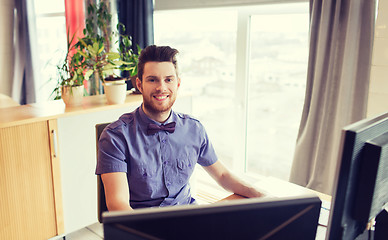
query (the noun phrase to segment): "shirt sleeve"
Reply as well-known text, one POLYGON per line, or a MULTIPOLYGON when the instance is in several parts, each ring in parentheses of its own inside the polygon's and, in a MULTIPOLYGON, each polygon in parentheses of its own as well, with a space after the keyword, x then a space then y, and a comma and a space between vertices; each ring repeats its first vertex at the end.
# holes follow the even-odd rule
POLYGON ((198 162, 201 166, 209 166, 215 163, 217 160, 218 159, 215 151, 207 134, 202 124, 200 124, 202 132, 202 142, 201 146, 200 151, 198 162))
POLYGON ((106 127, 102 133, 98 142, 97 162, 96 171, 95 173, 99 175, 100 174, 115 172, 127 172, 127 163, 126 158, 127 146, 125 138, 123 133, 125 126, 118 121, 111 124, 106 127))

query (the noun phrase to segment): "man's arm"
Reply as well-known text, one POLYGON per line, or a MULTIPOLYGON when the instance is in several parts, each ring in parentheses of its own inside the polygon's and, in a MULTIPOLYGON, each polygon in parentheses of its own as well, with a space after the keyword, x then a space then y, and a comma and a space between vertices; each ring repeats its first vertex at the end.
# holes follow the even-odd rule
POLYGON ((127 177, 125 172, 114 172, 112 173, 101 174, 101 178, 104 185, 106 202, 107 203, 107 207, 109 211, 128 210, 132 210, 129 204, 129 189, 128 184, 127 177))
POLYGON ((241 180, 235 176, 219 161, 218 161, 213 164, 209 166, 204 167, 204 168, 209 174, 212 178, 216 180, 216 182, 226 190, 242 196, 251 198, 256 197, 263 197, 264 195, 265 194, 261 193, 254 188, 241 180))

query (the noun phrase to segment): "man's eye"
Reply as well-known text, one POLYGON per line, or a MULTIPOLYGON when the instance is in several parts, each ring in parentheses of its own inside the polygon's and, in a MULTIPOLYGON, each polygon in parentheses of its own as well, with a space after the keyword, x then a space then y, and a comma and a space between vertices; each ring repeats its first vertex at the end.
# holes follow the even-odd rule
POLYGON ((168 78, 167 77, 166 82, 172 82, 174 80, 170 78, 168 78))

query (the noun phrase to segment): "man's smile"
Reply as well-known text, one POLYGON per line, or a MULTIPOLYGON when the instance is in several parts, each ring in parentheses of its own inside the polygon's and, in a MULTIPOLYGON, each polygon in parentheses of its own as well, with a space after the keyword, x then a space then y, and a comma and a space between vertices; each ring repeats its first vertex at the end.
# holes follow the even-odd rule
POLYGON ((155 100, 162 101, 168 98, 169 95, 156 95, 153 97, 157 99, 155 100))

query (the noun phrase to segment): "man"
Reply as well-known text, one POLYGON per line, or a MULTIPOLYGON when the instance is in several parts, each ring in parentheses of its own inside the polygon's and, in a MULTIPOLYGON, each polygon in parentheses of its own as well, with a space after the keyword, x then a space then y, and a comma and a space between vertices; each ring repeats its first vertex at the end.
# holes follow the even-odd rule
POLYGON ((172 107, 176 99, 181 80, 178 75, 176 56, 178 52, 176 49, 151 45, 144 49, 139 57, 137 86, 143 97, 143 104, 133 112, 122 115, 119 119, 106 127, 100 138, 96 174, 100 174, 104 185, 108 211, 160 206, 187 204, 195 203, 195 199, 191 196, 189 180, 196 164, 200 164, 221 186, 227 190, 246 197, 259 197, 263 195, 253 188, 243 183, 228 171, 217 158, 214 150, 203 127, 199 121, 187 115, 172 111, 172 107))

